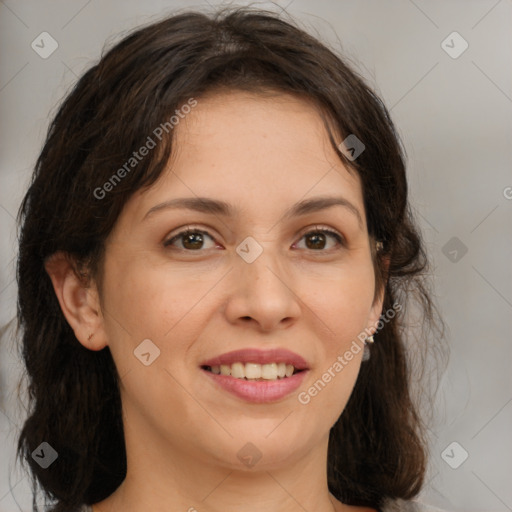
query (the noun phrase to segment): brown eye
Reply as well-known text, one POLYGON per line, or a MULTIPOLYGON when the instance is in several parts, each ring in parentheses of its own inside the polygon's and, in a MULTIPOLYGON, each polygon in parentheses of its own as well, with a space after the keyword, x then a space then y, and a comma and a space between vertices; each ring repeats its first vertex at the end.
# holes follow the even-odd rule
POLYGON ((176 241, 180 240, 181 244, 181 247, 176 247, 179 249, 189 251, 197 251, 202 249, 205 243, 205 238, 210 238, 213 242, 213 238, 205 231, 196 229, 187 229, 177 234, 170 239, 164 242, 164 247, 173 246, 176 241))
POLYGON ((326 247, 328 243, 329 238, 336 240, 337 244, 344 245, 344 240, 342 236, 338 233, 334 231, 326 229, 318 229, 307 232, 303 235, 301 239, 306 239, 306 248, 310 250, 323 252, 326 247))
POLYGON ((314 233, 306 235, 306 246, 310 249, 321 249, 325 248, 326 242, 326 235, 323 233, 314 233))

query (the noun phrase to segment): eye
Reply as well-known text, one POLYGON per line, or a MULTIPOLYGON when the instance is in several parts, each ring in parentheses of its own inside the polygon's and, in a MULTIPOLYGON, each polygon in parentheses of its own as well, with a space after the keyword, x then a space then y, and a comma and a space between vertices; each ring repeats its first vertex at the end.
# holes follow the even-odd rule
POLYGON ((330 229, 317 227, 314 229, 309 231, 302 235, 301 240, 304 239, 306 240, 306 248, 318 252, 324 252, 325 247, 327 243, 328 238, 335 239, 339 245, 344 246, 345 242, 344 237, 336 231, 330 229))
MULTIPOLYGON (((172 246, 180 250, 183 250, 188 252, 215 247, 215 242, 213 238, 208 232, 201 229, 188 227, 187 229, 181 231, 164 242, 165 247, 172 246), (206 237, 214 243, 212 247, 204 247, 206 237), (178 241, 180 242, 181 247, 174 244, 178 241)), ((303 234, 300 240, 306 239, 306 249, 318 252, 325 252, 326 246, 329 238, 334 239, 340 247, 345 245, 344 237, 336 231, 326 228, 317 227, 303 234)))
POLYGON ((164 247, 172 246, 176 241, 180 240, 181 247, 176 247, 179 249, 189 251, 197 251, 203 248, 205 241, 205 237, 209 238, 210 240, 214 241, 212 237, 206 231, 194 228, 188 228, 180 232, 168 240, 164 242, 164 247))

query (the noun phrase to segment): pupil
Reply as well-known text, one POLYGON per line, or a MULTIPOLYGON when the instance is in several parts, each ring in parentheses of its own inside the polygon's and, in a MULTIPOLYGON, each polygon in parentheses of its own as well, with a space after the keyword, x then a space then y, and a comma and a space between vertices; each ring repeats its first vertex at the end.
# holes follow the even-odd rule
POLYGON ((307 240, 314 240, 313 244, 311 244, 307 243, 309 249, 310 248, 323 248, 322 242, 325 243, 325 235, 321 233, 317 234, 307 236, 307 240), (318 244, 319 240, 321 245, 319 247, 318 244))
POLYGON ((200 248, 200 247, 202 243, 202 236, 201 234, 193 233, 194 234, 189 234, 185 236, 183 244, 186 248, 195 249, 200 248), (190 247, 189 245, 190 242, 190 247))

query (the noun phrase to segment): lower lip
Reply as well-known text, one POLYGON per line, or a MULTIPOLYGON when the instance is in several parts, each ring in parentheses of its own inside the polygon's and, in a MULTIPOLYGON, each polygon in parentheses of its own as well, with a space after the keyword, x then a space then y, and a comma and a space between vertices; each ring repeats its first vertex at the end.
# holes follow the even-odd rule
POLYGON ((265 403, 274 402, 284 398, 294 392, 300 386, 308 371, 304 370, 291 376, 276 380, 262 381, 250 381, 213 373, 209 371, 202 369, 215 383, 225 390, 246 401, 254 403, 265 403))

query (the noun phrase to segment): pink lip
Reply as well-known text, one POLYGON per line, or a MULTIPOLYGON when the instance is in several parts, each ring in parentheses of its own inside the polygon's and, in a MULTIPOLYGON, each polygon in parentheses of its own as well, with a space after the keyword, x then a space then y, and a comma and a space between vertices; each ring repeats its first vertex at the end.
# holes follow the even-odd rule
POLYGON ((272 381, 249 381, 228 376, 214 374, 206 370, 201 370, 218 385, 225 390, 246 401, 254 403, 276 402, 292 393, 300 386, 308 371, 305 370, 288 377, 272 381))
POLYGON ((292 365, 298 370, 305 370, 309 368, 308 363, 302 357, 295 353, 285 349, 273 349, 269 350, 253 349, 241 349, 226 353, 203 362, 200 366, 210 366, 230 365, 237 362, 246 363, 266 364, 273 363, 284 363, 292 365))

